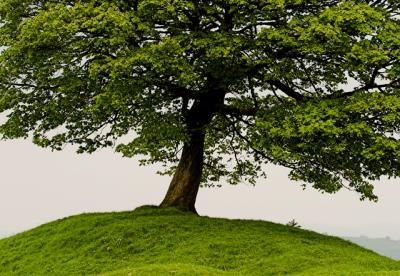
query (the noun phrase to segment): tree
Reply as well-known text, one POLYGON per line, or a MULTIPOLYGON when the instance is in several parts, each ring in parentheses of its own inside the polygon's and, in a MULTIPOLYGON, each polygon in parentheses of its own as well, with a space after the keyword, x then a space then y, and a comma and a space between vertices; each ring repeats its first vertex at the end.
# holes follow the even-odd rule
POLYGON ((79 152, 92 152, 101 147, 114 147, 126 157, 141 155, 143 165, 160 162, 166 167, 162 173, 174 174, 169 189, 161 206, 176 206, 195 211, 195 200, 201 182, 210 184, 223 180, 231 184, 242 182, 254 183, 257 178, 265 175, 262 164, 271 163, 291 168, 290 177, 324 192, 333 193, 344 187, 359 192, 362 199, 376 200, 371 182, 383 176, 396 177, 400 175, 400 143, 398 134, 400 126, 400 3, 396 0, 134 0, 129 1, 59 0, 3 0, 0 4, 0 43, 3 47, 0 57, 0 111, 8 116, 0 130, 3 139, 32 137, 37 145, 59 150, 66 144, 76 145, 79 152), (130 142, 123 143, 120 137, 130 137, 130 142))

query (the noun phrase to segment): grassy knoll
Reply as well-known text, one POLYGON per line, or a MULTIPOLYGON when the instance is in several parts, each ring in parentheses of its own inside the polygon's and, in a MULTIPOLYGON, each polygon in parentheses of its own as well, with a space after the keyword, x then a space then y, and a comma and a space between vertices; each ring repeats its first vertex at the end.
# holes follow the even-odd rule
POLYGON ((303 275, 400 275, 400 263, 381 256, 341 239, 295 228, 263 221, 233 220, 201 217, 175 209, 160 209, 153 207, 142 207, 130 212, 85 214, 59 220, 0 241, 0 275, 163 275, 278 275, 282 274, 303 275))

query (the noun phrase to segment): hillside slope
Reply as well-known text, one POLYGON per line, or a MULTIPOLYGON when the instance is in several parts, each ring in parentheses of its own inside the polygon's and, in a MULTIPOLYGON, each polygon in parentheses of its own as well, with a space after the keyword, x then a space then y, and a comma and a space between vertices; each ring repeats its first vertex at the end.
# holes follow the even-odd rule
POLYGON ((130 212, 87 214, 62 219, 0 241, 0 275, 173 275, 275 275, 279 274, 308 275, 325 274, 358 275, 400 275, 400 263, 378 255, 341 239, 295 228, 263 221, 233 220, 201 217, 174 209, 160 209, 153 207, 142 207, 130 212))

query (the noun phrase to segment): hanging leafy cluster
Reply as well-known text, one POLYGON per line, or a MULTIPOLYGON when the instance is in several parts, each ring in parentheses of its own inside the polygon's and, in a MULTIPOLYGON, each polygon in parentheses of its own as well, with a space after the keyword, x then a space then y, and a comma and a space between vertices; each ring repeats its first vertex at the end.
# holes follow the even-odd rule
POLYGON ((125 1, 1 0, 0 7, 0 110, 8 117, 0 129, 0 136, 6 139, 32 136, 35 144, 59 150, 66 144, 78 145, 78 152, 92 152, 99 148, 113 146, 125 156, 144 155, 144 163, 162 162, 173 170, 183 144, 194 129, 200 129, 206 133, 204 182, 219 181, 222 177, 233 184, 243 181, 254 183, 256 178, 263 175, 262 164, 270 162, 291 168, 291 178, 311 184, 321 191, 334 192, 343 187, 354 189, 364 198, 375 199, 370 182, 382 176, 400 176, 400 143, 399 139, 400 113, 400 3, 396 0, 220 0, 141 0, 125 1), (119 137, 130 137, 130 143, 121 143, 119 137))
POLYGON ((399 161, 400 151, 399 135, 400 127, 400 98, 398 94, 358 93, 359 94, 343 99, 329 99, 322 101, 310 100, 301 105, 296 105, 292 102, 287 103, 288 109, 274 108, 261 115, 254 134, 254 140, 258 139, 257 147, 266 155, 275 157, 273 162, 292 168, 290 175, 292 179, 314 183, 313 188, 328 192, 334 192, 344 187, 355 190, 361 194, 363 198, 377 199, 373 192, 373 187, 367 180, 377 180, 383 175, 391 177, 396 177, 400 175, 399 161))

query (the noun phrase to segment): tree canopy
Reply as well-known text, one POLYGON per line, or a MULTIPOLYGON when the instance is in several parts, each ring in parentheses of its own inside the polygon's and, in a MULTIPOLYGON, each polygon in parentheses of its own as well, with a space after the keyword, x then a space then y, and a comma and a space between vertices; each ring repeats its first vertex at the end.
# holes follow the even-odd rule
MULTIPOLYGON (((0 111, 7 115, 7 119, 0 129, 1 138, 7 139, 31 136, 36 144, 60 151, 66 143, 77 145, 79 152, 92 152, 101 147, 114 147, 126 157, 143 156, 143 164, 161 162, 172 175, 184 162, 178 163, 180 156, 197 148, 202 156, 196 164, 202 183, 226 181, 231 184, 242 182, 254 183, 257 178, 265 175, 262 164, 271 163, 291 168, 290 177, 322 191, 333 193, 344 187, 359 192, 362 198, 376 200, 371 182, 383 176, 396 177, 400 175, 400 22, 400 5, 398 0, 175 0, 85 1, 1 0, 0 8, 0 111), (130 137, 130 142, 122 143, 120 137, 130 137)), ((176 178, 184 177, 175 173, 176 178)))

